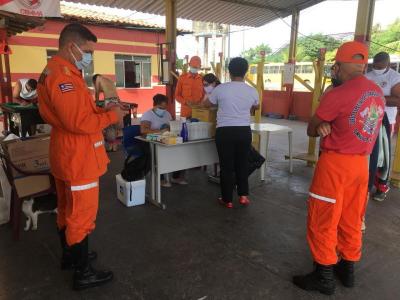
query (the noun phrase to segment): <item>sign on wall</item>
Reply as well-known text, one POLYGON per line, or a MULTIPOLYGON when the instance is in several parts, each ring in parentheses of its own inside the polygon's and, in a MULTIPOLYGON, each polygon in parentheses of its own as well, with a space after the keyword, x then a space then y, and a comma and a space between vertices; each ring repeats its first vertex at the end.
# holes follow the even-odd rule
POLYGON ((56 0, 0 0, 0 10, 11 12, 23 15, 38 17, 61 17, 60 10, 60 1, 56 0))
POLYGON ((295 65, 296 64, 290 63, 285 63, 284 67, 283 76, 283 85, 288 85, 286 84, 293 85, 294 83, 295 65))

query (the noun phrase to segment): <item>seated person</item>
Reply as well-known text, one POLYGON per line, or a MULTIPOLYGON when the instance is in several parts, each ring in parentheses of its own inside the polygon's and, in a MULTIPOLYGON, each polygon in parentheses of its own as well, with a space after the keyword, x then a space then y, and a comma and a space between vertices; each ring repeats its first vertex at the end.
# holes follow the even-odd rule
POLYGON ((153 98, 153 108, 142 115, 141 120, 141 134, 144 135, 152 133, 160 133, 169 130, 169 123, 172 119, 171 114, 167 110, 168 98, 164 95, 160 94, 156 94, 153 98))
MULTIPOLYGON (((105 107, 111 102, 119 103, 120 101, 116 88, 115 83, 110 79, 106 77, 99 74, 95 74, 92 78, 94 86, 95 92, 95 96, 96 104, 100 99, 100 94, 103 94, 103 98, 105 102, 105 107)), ((121 135, 121 129, 119 125, 114 124, 104 129, 104 133, 105 145, 107 151, 117 151, 118 147, 118 136, 121 135)))
MULTIPOLYGON (((168 100, 167 96, 160 94, 156 94, 153 98, 153 108, 142 115, 141 120, 141 134, 146 135, 152 133, 161 133, 169 130, 169 123, 172 119, 171 114, 167 110, 168 100)), ((183 174, 181 172, 174 172, 175 178, 171 180, 173 183, 184 184, 188 183, 180 176, 175 176, 183 174)), ((172 186, 168 179, 168 176, 162 176, 161 186, 166 187, 172 186)))
POLYGON ((16 83, 13 89, 13 96, 14 102, 19 103, 22 105, 26 105, 32 103, 36 103, 37 101, 37 81, 34 79, 21 79, 16 82, 16 83))
MULTIPOLYGON (((37 81, 34 79, 19 79, 13 88, 13 102, 25 106, 37 103, 37 81)), ((21 123, 22 129, 21 127, 22 136, 25 137, 27 133, 31 136, 36 134, 36 124, 44 124, 44 122, 37 110, 32 110, 28 115, 24 115, 24 119, 22 125, 21 123)))

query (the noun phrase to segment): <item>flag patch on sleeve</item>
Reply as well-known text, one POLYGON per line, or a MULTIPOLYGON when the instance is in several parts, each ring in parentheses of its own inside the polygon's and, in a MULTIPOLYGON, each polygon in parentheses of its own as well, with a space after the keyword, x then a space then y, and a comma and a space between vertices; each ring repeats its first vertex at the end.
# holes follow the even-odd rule
POLYGON ((75 90, 73 84, 70 82, 65 82, 67 83, 63 83, 59 84, 60 91, 63 93, 70 92, 75 90))

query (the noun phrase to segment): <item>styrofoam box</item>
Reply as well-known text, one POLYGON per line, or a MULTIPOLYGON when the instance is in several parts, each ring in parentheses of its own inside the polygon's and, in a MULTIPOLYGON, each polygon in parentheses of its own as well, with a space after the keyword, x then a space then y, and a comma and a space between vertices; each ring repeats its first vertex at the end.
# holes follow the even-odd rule
POLYGON ((210 131, 211 127, 211 123, 207 122, 194 122, 192 123, 187 123, 188 131, 188 137, 189 141, 195 140, 206 139, 211 138, 211 133, 210 131))
POLYGON ((124 180, 120 174, 116 175, 117 193, 117 197, 122 203, 128 207, 134 206, 141 205, 145 203, 145 187, 146 183, 145 179, 136 181, 129 182, 124 180))

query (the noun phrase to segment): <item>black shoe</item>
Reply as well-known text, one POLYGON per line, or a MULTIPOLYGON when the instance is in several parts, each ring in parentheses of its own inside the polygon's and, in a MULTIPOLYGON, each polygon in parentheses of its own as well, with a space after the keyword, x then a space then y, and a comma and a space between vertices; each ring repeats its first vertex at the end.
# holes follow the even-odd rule
MULTIPOLYGON (((73 264, 73 260, 70 248, 66 242, 65 229, 59 230, 59 234, 61 247, 62 249, 61 266, 61 270, 68 270, 73 269, 74 265, 73 264)), ((90 262, 96 259, 97 259, 97 254, 95 251, 92 251, 88 252, 88 258, 90 262)))
POLYGON ((373 196, 373 200, 380 202, 384 201, 386 199, 387 193, 388 192, 384 192, 377 190, 373 196))
POLYGON ((354 287, 355 282, 354 269, 354 262, 341 259, 340 262, 335 265, 334 270, 335 273, 338 278, 344 286, 350 288, 354 287))
POLYGON ((75 244, 71 247, 71 251, 73 259, 74 269, 75 269, 73 279, 73 288, 76 290, 80 290, 93 287, 99 286, 105 284, 113 279, 113 273, 110 271, 98 271, 92 268, 89 262, 88 255, 88 240, 87 236, 79 243, 75 244))
POLYGON ((73 288, 76 290, 81 290, 102 285, 112 280, 113 278, 113 273, 110 271, 98 271, 94 269, 89 265, 85 268, 77 268, 74 273, 73 282, 73 288))
POLYGON ((322 265, 315 263, 316 267, 313 272, 303 276, 293 276, 293 283, 300 288, 304 290, 311 291, 318 291, 323 294, 330 295, 334 294, 335 290, 335 284, 333 270, 333 265, 327 266, 322 265))

